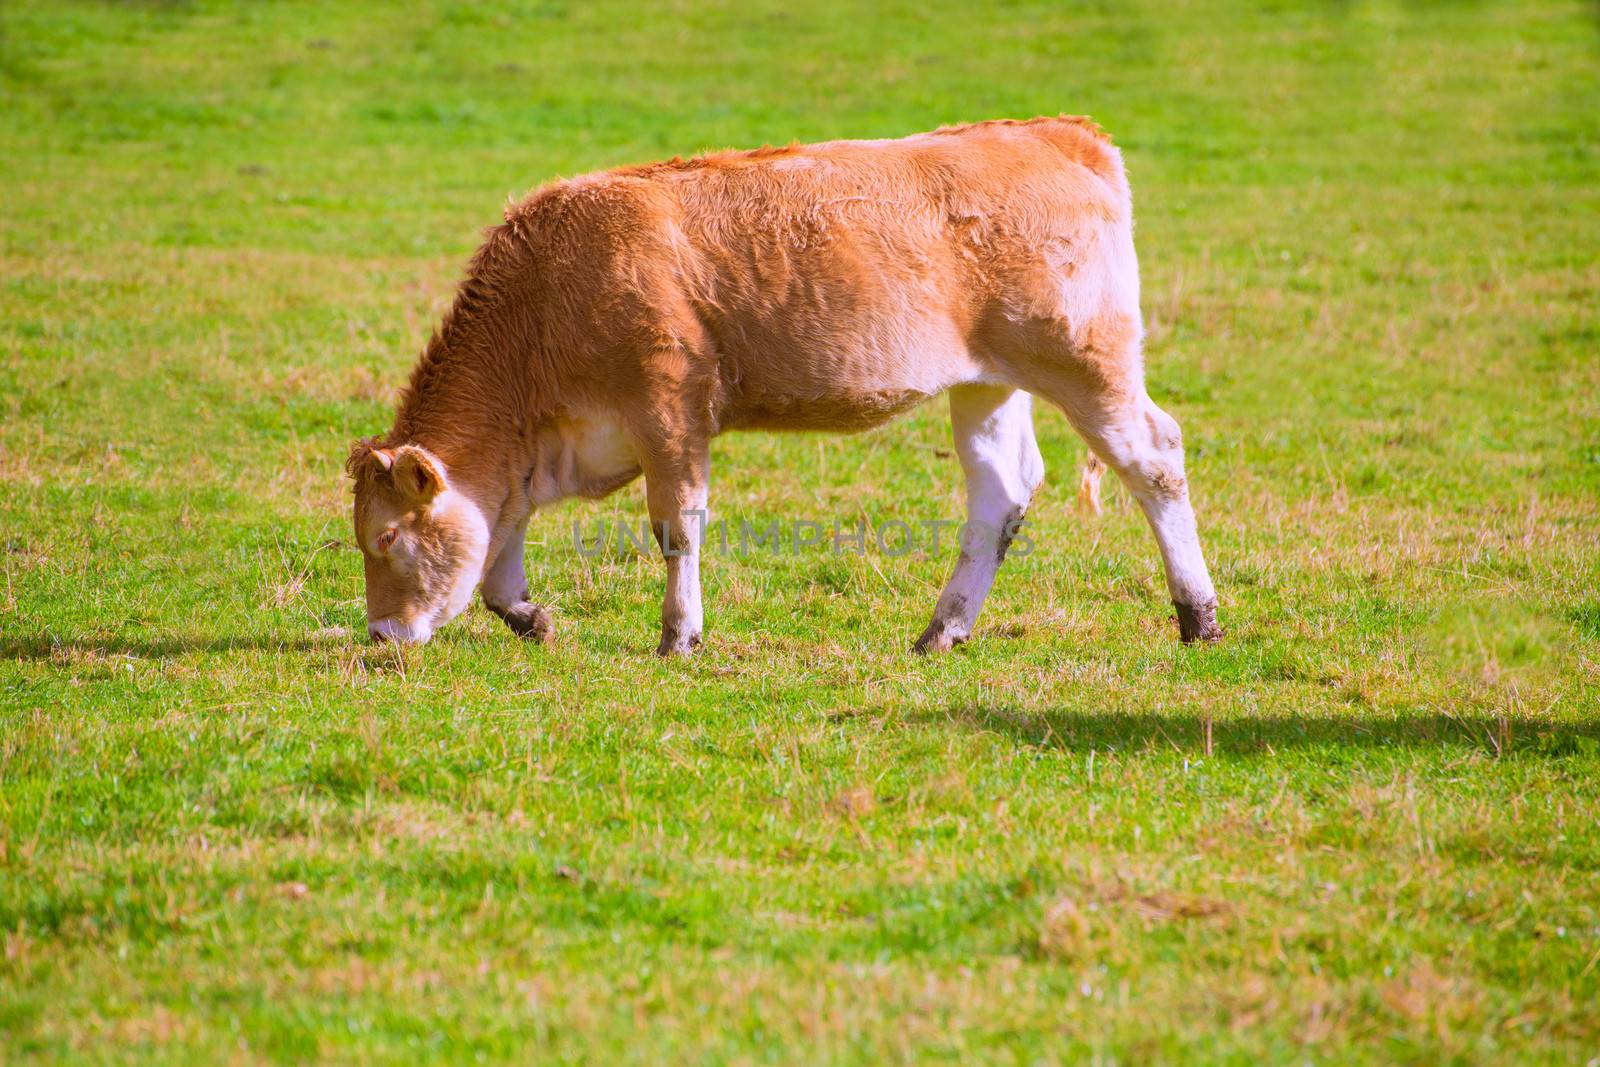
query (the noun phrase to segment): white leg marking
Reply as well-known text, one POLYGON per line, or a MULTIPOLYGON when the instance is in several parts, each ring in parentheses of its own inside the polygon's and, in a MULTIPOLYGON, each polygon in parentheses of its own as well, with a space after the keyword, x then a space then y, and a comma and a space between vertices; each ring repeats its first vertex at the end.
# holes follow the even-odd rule
POLYGON ((481 589, 483 600, 491 609, 502 612, 529 598, 523 562, 527 520, 523 520, 509 535, 498 556, 486 570, 481 589))
POLYGON ((1214 640, 1222 635, 1215 622, 1216 593, 1199 543, 1195 516, 1188 497, 1181 436, 1177 423, 1143 394, 1133 404, 1085 430, 1091 442, 1124 481, 1141 506, 1157 540, 1164 564, 1169 592, 1179 614, 1181 634, 1185 640, 1214 640))
POLYGON ((690 653, 701 644, 703 629, 703 614, 699 570, 701 545, 707 520, 708 487, 702 460, 697 473, 683 472, 676 483, 666 479, 671 476, 659 476, 653 483, 647 473, 646 489, 652 527, 665 556, 667 576, 662 616, 662 636, 657 652, 664 656, 690 653))
POLYGON ((936 605, 933 618, 915 646, 917 652, 943 651, 967 639, 996 576, 1008 542, 1006 527, 1020 521, 1033 493, 1043 478, 1043 464, 1032 429, 1032 399, 1027 393, 1000 386, 970 385, 953 388, 949 394, 955 446, 966 476, 969 532, 979 535, 961 546, 958 562, 936 605))
POLYGON ((523 562, 527 521, 525 517, 509 535, 498 556, 487 569, 481 588, 482 597, 486 606, 505 621, 509 628, 520 637, 541 642, 548 642, 552 636, 553 625, 548 609, 530 602, 523 562))

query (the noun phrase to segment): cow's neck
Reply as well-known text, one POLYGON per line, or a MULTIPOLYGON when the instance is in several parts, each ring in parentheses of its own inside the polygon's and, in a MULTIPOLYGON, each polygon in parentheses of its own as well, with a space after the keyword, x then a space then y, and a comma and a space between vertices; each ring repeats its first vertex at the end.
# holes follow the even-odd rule
POLYGON ((491 529, 497 532, 503 516, 516 510, 534 446, 526 381, 517 364, 526 365, 526 358, 514 359, 473 342, 479 330, 465 331, 460 324, 447 323, 445 329, 432 340, 412 376, 390 435, 390 444, 415 444, 429 450, 443 462, 449 482, 480 507, 491 529))
POLYGON ((613 414, 570 410, 548 402, 560 393, 536 351, 534 326, 520 311, 529 303, 486 291, 476 279, 470 277, 413 371, 387 442, 391 445, 417 444, 442 460, 448 480, 479 507, 491 531, 490 559, 526 521, 531 508, 572 496, 602 497, 638 476, 641 467, 619 420, 613 414))

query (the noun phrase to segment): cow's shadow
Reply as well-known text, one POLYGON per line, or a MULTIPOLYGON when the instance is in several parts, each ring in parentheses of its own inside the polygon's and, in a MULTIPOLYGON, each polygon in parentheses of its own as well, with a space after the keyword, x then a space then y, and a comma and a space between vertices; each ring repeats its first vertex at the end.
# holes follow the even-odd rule
POLYGON ((1380 716, 1274 713, 1209 720, 1193 713, 1090 711, 1067 708, 1043 710, 965 705, 905 714, 904 719, 928 725, 942 723, 991 732, 1037 748, 1077 752, 1139 752, 1164 748, 1191 757, 1209 755, 1221 758, 1267 756, 1280 749, 1377 749, 1470 748, 1495 754, 1600 757, 1600 719, 1579 721, 1530 715, 1407 713, 1380 716))
POLYGON ((277 635, 225 635, 207 636, 161 635, 148 637, 94 636, 61 636, 45 632, 19 636, 0 636, 0 660, 60 662, 84 658, 107 658, 168 659, 185 655, 257 650, 290 652, 337 647, 341 643, 337 637, 285 637, 277 635))

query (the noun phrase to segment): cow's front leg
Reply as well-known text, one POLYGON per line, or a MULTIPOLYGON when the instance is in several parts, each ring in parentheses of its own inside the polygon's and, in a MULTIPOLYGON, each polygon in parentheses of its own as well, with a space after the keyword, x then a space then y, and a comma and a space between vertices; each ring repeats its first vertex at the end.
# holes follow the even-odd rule
POLYGON ((914 645, 916 653, 943 652, 967 639, 1031 497, 1043 477, 1043 463, 1034 436, 1030 395, 1004 387, 966 385, 949 391, 954 441, 967 481, 968 526, 961 540, 958 562, 936 605, 932 620, 914 645))
POLYGON ((666 583, 658 655, 667 656, 690 654, 701 645, 703 620, 699 574, 700 551, 707 519, 709 449, 704 443, 686 449, 675 448, 650 455, 643 462, 651 526, 666 562, 666 583))
POLYGON ((524 520, 511 534, 497 557, 486 570, 481 589, 484 605, 501 618, 514 633, 525 639, 546 643, 550 640, 553 629, 551 617, 547 609, 531 602, 523 564, 526 524, 524 520))

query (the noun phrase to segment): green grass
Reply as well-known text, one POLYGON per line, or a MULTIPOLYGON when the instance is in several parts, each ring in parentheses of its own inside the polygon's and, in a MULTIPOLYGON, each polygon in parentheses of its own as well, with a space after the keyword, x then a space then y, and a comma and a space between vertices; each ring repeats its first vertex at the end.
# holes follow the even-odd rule
MULTIPOLYGON (((0 1059, 771 1061, 939 1060, 1580 1062, 1600 1049, 1600 27, 1592 3, 1415 3, 1054 5, 446 4, 57 3, 0 8, 0 1059), (690 662, 654 658, 661 567, 644 556, 577 557, 569 523, 643 516, 640 489, 536 519, 528 555, 535 592, 559 613, 553 647, 523 646, 478 607, 420 651, 362 644, 361 578, 339 469, 351 438, 387 427, 394 392, 503 199, 551 176, 719 146, 914 132, 946 121, 1091 112, 1124 146, 1138 205, 1153 394, 1184 423, 1194 493, 1230 633, 1218 648, 1179 648, 1148 531, 1120 489, 1098 519, 1072 507, 1080 444, 1054 412, 1038 420, 1050 479, 1032 511, 1035 552, 1007 562, 973 643, 942 659, 909 655, 951 560, 809 553, 707 559, 708 648, 690 662)), ((956 518, 963 492, 940 405, 862 438, 739 436, 717 442, 712 504, 726 518, 956 518)))

